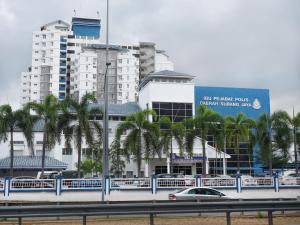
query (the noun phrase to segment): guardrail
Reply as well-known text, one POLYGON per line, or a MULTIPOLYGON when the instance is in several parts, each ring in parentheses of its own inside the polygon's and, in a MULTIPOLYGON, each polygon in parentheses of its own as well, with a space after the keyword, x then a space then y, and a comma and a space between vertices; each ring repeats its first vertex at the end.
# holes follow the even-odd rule
POLYGON ((180 204, 176 203, 145 203, 123 204, 104 204, 82 205, 68 205, 56 206, 52 205, 40 206, 13 206, 1 207, 0 214, 0 218, 18 218, 18 224, 22 225, 22 218, 58 217, 82 217, 82 224, 86 225, 87 216, 121 215, 149 215, 150 225, 154 225, 154 215, 161 214, 174 214, 197 213, 226 213, 226 221, 227 225, 231 225, 231 213, 236 212, 266 211, 268 214, 268 224, 273 225, 273 212, 278 211, 291 211, 300 210, 300 201, 287 201, 283 202, 275 201, 257 201, 255 202, 180 202, 180 204))
MULTIPOLYGON (((173 189, 174 190, 182 188, 195 187, 209 187, 218 188, 235 189, 240 193, 243 189, 260 188, 267 188, 272 189, 276 192, 283 188, 300 188, 300 178, 278 178, 278 176, 270 177, 248 177, 238 176, 235 178, 204 178, 197 176, 194 178, 187 177, 179 178, 158 178, 154 176, 150 178, 105 178, 105 193, 109 194, 110 190, 148 190, 155 194, 159 190, 173 189)), ((7 177, 3 180, 0 180, 0 192, 4 192, 4 196, 8 196, 10 192, 29 192, 54 191, 58 195, 65 191, 102 191, 102 179, 95 178, 93 179, 62 179, 59 177, 56 179, 16 179, 7 177)))

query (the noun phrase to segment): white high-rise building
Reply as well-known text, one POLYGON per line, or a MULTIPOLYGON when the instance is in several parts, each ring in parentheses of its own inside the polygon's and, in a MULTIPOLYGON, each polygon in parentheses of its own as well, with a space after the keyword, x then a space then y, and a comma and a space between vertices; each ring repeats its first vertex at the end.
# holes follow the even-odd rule
MULTIPOLYGON (((32 53, 32 59, 31 70, 27 72, 23 72, 21 80, 22 93, 21 100, 22 104, 32 101, 41 103, 48 94, 52 94, 62 101, 68 94, 79 100, 85 93, 90 92, 95 93, 99 101, 103 101, 104 97, 104 77, 106 70, 106 45, 100 44, 100 19, 72 18, 71 25, 60 20, 49 23, 41 27, 40 31, 33 32, 32 53)), ((119 104, 138 100, 138 86, 141 79, 145 78, 148 74, 164 70, 174 70, 173 65, 165 51, 156 49, 155 44, 151 42, 141 42, 136 45, 109 45, 109 59, 110 65, 107 72, 108 76, 108 80, 109 102, 119 104)))
POLYGON ((60 20, 55 21, 42 26, 40 30, 33 32, 32 45, 32 57, 31 72, 22 72, 22 82, 21 86, 22 90, 21 103, 25 103, 31 101, 38 102, 42 102, 47 95, 51 93, 62 101, 70 92, 70 79, 74 71, 72 67, 74 64, 74 54, 82 49, 80 48, 85 45, 99 43, 100 31, 100 19, 72 18, 72 26, 65 22, 60 20))

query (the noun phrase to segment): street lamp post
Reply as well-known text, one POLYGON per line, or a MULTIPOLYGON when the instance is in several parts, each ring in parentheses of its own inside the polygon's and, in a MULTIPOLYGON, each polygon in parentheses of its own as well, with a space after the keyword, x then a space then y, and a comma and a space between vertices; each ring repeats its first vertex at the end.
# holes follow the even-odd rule
POLYGON ((109 174, 109 153, 108 146, 109 142, 108 137, 108 73, 108 68, 110 64, 109 59, 109 0, 107 0, 106 21, 106 69, 104 77, 104 97, 103 128, 103 144, 102 165, 103 163, 102 170, 102 201, 104 201, 105 184, 105 180, 106 178, 109 174))

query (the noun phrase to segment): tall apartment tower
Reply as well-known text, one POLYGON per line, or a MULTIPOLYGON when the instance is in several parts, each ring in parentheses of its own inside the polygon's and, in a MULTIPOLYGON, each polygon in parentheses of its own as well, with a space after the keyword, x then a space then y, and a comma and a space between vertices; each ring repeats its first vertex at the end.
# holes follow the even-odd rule
MULTIPOLYGON (((173 70, 173 63, 169 60, 169 56, 162 50, 155 50, 155 45, 151 43, 151 48, 148 49, 148 43, 146 46, 145 42, 136 45, 109 45, 109 59, 110 65, 107 72, 108 82, 108 98, 110 103, 120 104, 128 102, 138 101, 138 88, 141 78, 147 76, 149 73, 164 70, 173 70)), ((79 99, 87 92, 95 92, 98 100, 100 102, 104 100, 104 78, 106 70, 106 45, 99 44, 97 45, 91 45, 82 48, 82 51, 77 54, 75 62, 77 65, 75 71, 76 71, 71 88, 73 96, 79 99)))
MULTIPOLYGON (((94 19, 73 17, 71 25, 63 21, 59 20, 46 24, 38 31, 33 32, 32 51, 32 60, 31 69, 22 73, 21 81, 22 91, 21 101, 23 104, 31 101, 38 102, 42 102, 48 94, 52 94, 62 101, 68 94, 80 100, 85 93, 94 92, 99 102, 104 101, 104 77, 106 70, 106 45, 100 43, 100 19, 94 19)), ((109 61, 111 64, 108 68, 108 86, 109 102, 119 104, 136 101, 138 97, 138 87, 141 80, 151 73, 166 70, 173 70, 173 65, 165 51, 156 49, 155 44, 150 42, 141 42, 136 45, 109 45, 109 61)))
POLYGON ((70 95, 71 78, 74 72, 73 66, 76 52, 81 51, 81 47, 86 45, 99 43, 100 33, 100 19, 76 18, 72 18, 72 24, 71 26, 66 22, 59 20, 46 24, 39 29, 41 30, 33 32, 32 45, 32 58, 31 71, 21 73, 21 86, 22 90, 21 103, 25 103, 31 101, 38 102, 42 102, 46 96, 51 93, 62 101, 69 93, 70 95))

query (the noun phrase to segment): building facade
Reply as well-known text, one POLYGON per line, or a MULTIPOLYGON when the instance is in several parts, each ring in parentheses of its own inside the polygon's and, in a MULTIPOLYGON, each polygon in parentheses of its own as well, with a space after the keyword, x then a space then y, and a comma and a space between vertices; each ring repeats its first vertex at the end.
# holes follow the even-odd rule
POLYGON ((93 19, 79 18, 72 18, 72 22, 71 26, 66 22, 59 20, 43 25, 38 32, 34 30, 32 40, 32 57, 31 70, 26 73, 22 73, 21 84, 22 93, 21 100, 22 105, 30 101, 37 102, 42 102, 45 97, 51 93, 62 101, 70 92, 71 83, 70 81, 74 71, 74 54, 82 49, 80 48, 87 45, 99 43, 100 31, 100 19, 93 19))
MULTIPOLYGON (((33 32, 32 45, 32 62, 29 71, 21 73, 21 103, 23 104, 31 101, 36 102, 41 102, 48 94, 52 94, 62 101, 68 95, 73 96, 79 100, 86 92, 94 92, 99 101, 103 101, 104 95, 104 77, 106 70, 106 46, 100 43, 100 31, 101 27, 99 19, 79 18, 74 16, 70 25, 64 21, 58 20, 42 26, 40 30, 33 32)), ((146 42, 141 42, 136 45, 111 45, 109 48, 109 59, 110 65, 107 72, 109 87, 109 102, 120 104, 138 100, 138 87, 140 80, 150 73, 156 72, 162 70, 173 70, 173 64, 170 60, 168 55, 162 50, 157 50, 154 43, 146 42)))
MULTIPOLYGON (((195 86, 195 107, 198 108, 200 104, 203 104, 224 116, 231 116, 235 117, 238 113, 242 112, 248 117, 256 121, 263 112, 270 116, 270 107, 269 90, 267 89, 232 88, 224 87, 207 87, 195 86)), ((241 172, 249 174, 258 173, 262 172, 262 166, 259 161, 258 157, 259 153, 259 146, 255 145, 253 149, 249 146, 250 142, 240 142, 240 154, 241 172)), ((227 162, 227 169, 228 173, 236 173, 237 169, 237 156, 231 144, 227 142, 226 151, 232 157, 227 162)), ((213 146, 213 140, 211 136, 209 143, 213 146)), ((218 170, 223 170, 219 165, 218 170)))

